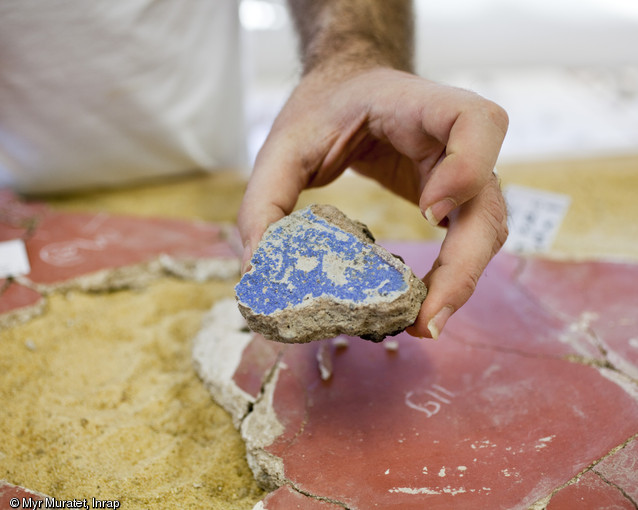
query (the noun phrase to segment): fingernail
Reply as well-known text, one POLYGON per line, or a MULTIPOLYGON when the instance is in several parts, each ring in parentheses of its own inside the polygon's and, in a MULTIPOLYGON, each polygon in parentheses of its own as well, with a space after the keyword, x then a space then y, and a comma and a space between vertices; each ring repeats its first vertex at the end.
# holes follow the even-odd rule
POLYGON ((433 339, 437 340, 441 333, 446 323, 452 314, 453 310, 451 306, 445 306, 429 321, 427 327, 433 339))
POLYGON ((433 226, 438 226, 442 219, 450 213, 457 205, 455 201, 449 197, 438 202, 427 208, 423 214, 428 222, 433 226))

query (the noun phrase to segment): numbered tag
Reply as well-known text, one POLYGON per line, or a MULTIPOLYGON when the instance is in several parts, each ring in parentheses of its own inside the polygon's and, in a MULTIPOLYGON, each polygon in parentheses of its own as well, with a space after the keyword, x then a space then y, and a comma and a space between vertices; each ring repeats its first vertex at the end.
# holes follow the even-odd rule
POLYGON ((7 241, 0 242, 0 278, 5 278, 11 276, 18 276, 30 273, 30 266, 24 242, 21 238, 7 241))
POLYGON ((508 220, 509 236, 505 244, 504 249, 511 252, 520 253, 535 253, 547 251, 551 247, 572 199, 567 195, 513 185, 506 188, 504 192, 509 214, 508 220))

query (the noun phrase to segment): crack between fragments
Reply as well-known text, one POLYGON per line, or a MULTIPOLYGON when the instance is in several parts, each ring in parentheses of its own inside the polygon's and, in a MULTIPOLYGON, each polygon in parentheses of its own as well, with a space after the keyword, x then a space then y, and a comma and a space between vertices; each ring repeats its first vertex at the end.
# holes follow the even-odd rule
MULTIPOLYGON (((537 353, 522 351, 517 349, 511 348, 479 342, 470 342, 461 338, 453 333, 448 333, 450 341, 454 341, 467 346, 485 350, 489 350, 509 354, 516 355, 527 358, 538 359, 567 360, 567 357, 541 353, 537 353)), ((590 358, 584 358, 588 360, 590 358)), ((591 360, 594 362, 597 360, 591 360)))
MULTIPOLYGON (((260 388, 259 395, 256 397, 254 402, 250 403, 248 410, 239 420, 239 430, 241 426, 246 418, 252 413, 254 408, 263 398, 267 388, 267 386, 271 384, 273 379, 279 368, 287 348, 284 348, 278 353, 275 361, 263 380, 260 388)), ((298 430, 291 441, 289 446, 292 446, 296 440, 303 432, 308 421, 308 405, 306 405, 304 411, 304 418, 298 430)), ((306 404, 307 402, 307 396, 306 398, 306 404)))
POLYGON ((607 478, 598 471, 592 468, 592 472, 599 476, 604 483, 616 489, 633 505, 636 510, 638 510, 638 505, 636 502, 623 488, 607 479, 607 478))
MULTIPOLYGON (((572 354, 558 358, 571 362, 600 369, 607 369, 613 371, 623 378, 632 382, 638 384, 637 380, 616 366, 609 358, 609 350, 604 341, 588 323, 581 330, 582 334, 586 337, 594 348, 597 349, 603 360, 600 360, 577 354, 572 354)), ((527 286, 521 282, 521 277, 529 261, 522 258, 513 273, 512 277, 512 281, 529 300, 536 306, 553 317, 559 320, 569 327, 570 325, 577 324, 569 315, 558 310, 547 306, 539 300, 537 296, 530 292, 527 286)), ((519 351, 512 350, 512 353, 526 355, 526 354, 519 351)))
POLYGON ((475 348, 519 356, 530 359, 551 360, 565 361, 569 363, 573 363, 593 368, 598 370, 599 374, 618 385, 633 398, 638 400, 638 380, 637 380, 618 368, 606 358, 601 360, 575 354, 570 354, 562 356, 556 356, 548 354, 527 352, 505 347, 476 342, 469 342, 458 337, 451 333, 449 340, 475 348))
MULTIPOLYGON (((601 462, 624 448, 634 440, 638 439, 638 434, 634 434, 621 444, 613 448, 606 454, 602 457, 596 460, 569 480, 556 488, 548 495, 542 498, 528 508, 531 510, 545 510, 554 496, 563 489, 578 482, 583 475, 591 470, 605 482, 608 483, 606 479, 597 471, 594 468, 601 462)), ((638 509, 636 502, 619 487, 612 483, 608 484, 620 490, 623 495, 638 509)))
POLYGON ((249 403, 248 410, 244 414, 239 420, 239 425, 236 429, 240 430, 243 423, 248 416, 253 412, 254 408, 264 397, 266 390, 267 386, 271 383, 278 369, 286 349, 282 349, 277 355, 276 359, 272 367, 271 367, 262 381, 259 393, 253 402, 249 403))
MULTIPOLYGON (((261 385, 259 394, 255 400, 250 406, 247 412, 241 418, 239 424, 239 431, 245 419, 253 412, 254 406, 258 404, 264 397, 268 386, 273 383, 274 376, 280 368, 286 349, 282 349, 278 354, 276 360, 264 378, 261 385)), ((325 496, 316 495, 301 488, 284 474, 283 482, 279 487, 286 485, 303 496, 328 503, 334 504, 341 507, 345 510, 356 510, 342 502, 325 496)), ((304 417, 303 421, 299 429, 294 435, 286 449, 290 448, 296 441, 303 432, 308 421, 308 406, 306 405, 304 417)))
MULTIPOLYGON (((254 408, 263 398, 269 385, 272 384, 278 370, 281 369, 281 365, 286 349, 282 349, 277 355, 277 358, 263 380, 257 397, 248 410, 241 418, 239 422, 239 431, 244 421, 252 412, 254 408)), ((287 485, 293 490, 306 497, 340 506, 345 510, 357 510, 354 508, 350 507, 341 501, 324 496, 320 496, 307 491, 301 488, 297 485, 289 478, 284 474, 283 482, 279 487, 287 485)), ((304 418, 299 429, 294 435, 286 449, 290 448, 296 441, 298 437, 302 434, 308 422, 308 406, 306 405, 304 414, 304 418)))
POLYGON ((356 510, 356 509, 348 506, 342 502, 328 497, 315 495, 309 492, 302 489, 289 480, 287 480, 291 488, 297 492, 305 496, 316 500, 325 502, 333 504, 340 506, 346 510, 356 510))

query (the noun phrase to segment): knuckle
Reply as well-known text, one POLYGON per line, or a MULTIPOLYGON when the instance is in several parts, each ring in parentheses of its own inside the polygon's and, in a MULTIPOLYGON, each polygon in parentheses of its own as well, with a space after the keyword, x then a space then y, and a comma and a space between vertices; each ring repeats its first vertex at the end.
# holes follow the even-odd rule
POLYGON ((509 123, 509 117, 505 109, 496 103, 489 100, 485 100, 482 106, 483 110, 483 113, 490 121, 493 124, 502 132, 504 137, 508 129, 509 123))
POLYGON ((500 190, 495 189, 487 194, 485 205, 480 211, 482 218, 482 223, 486 230, 485 235, 494 240, 494 254, 503 246, 507 239, 509 232, 507 222, 507 209, 500 190))
POLYGON ((464 275, 459 284, 460 295, 464 295, 467 300, 474 293, 478 284, 481 274, 480 272, 470 271, 464 275))

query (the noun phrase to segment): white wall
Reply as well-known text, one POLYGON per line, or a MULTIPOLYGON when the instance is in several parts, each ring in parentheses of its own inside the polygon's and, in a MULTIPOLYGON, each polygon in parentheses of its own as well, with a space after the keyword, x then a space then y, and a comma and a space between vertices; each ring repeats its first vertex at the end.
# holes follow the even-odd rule
MULTIPOLYGON (((417 33, 417 72, 422 75, 477 91, 504 106, 510 115, 510 130, 502 152, 503 159, 518 159, 583 156, 604 153, 638 153, 638 0, 415 0, 417 33)), ((298 69, 295 37, 287 14, 284 0, 241 0, 248 68, 248 118, 252 127, 250 144, 253 154, 265 136, 274 116, 296 80, 298 69)))
POLYGON ((511 66, 554 65, 582 66, 638 63, 638 2, 634 0, 455 0, 441 1, 417 0, 418 26, 417 46, 419 71, 426 73, 431 69, 503 67, 511 66))
MULTIPOLYGON (((452 69, 540 65, 605 65, 638 64, 638 0, 415 0, 417 35, 417 69, 424 74, 452 69)), ((294 36, 283 0, 242 0, 242 18, 246 27, 246 45, 253 58, 253 69, 260 80, 277 80, 294 75, 297 69, 294 36)))

